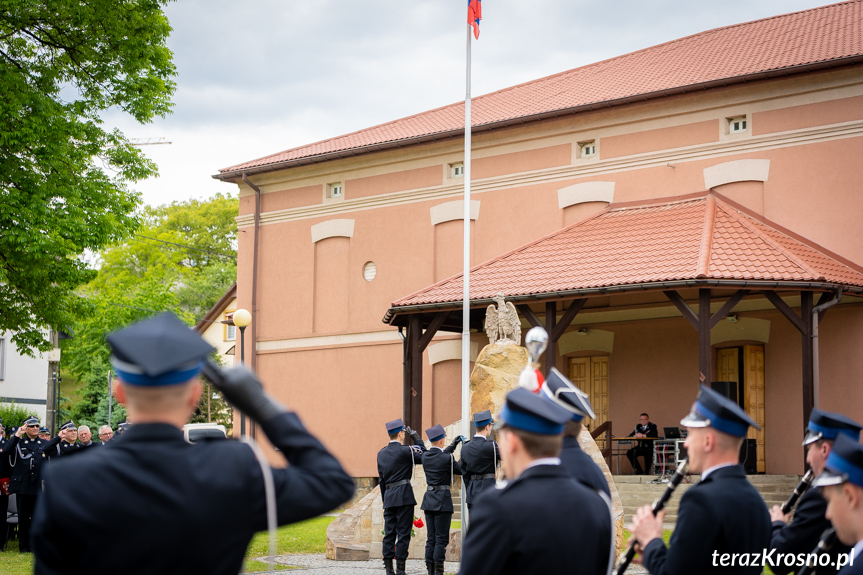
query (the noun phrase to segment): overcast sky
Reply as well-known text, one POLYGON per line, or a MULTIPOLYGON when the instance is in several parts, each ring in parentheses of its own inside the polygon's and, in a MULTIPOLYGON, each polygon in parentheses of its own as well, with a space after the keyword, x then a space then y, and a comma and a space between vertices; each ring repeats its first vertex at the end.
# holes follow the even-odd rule
MULTIPOLYGON (((168 42, 178 71, 174 113, 143 127, 117 114, 106 115, 106 124, 119 127, 131 138, 165 138, 173 143, 141 148, 159 165, 160 177, 134 184, 147 204, 156 205, 178 200, 210 197, 218 191, 236 193, 236 186, 210 178, 221 168, 463 100, 465 93, 466 0, 242 0, 176 0, 165 9, 174 30, 168 42)), ((475 96, 714 28, 824 5, 819 0, 727 0, 718 3, 693 0, 484 0, 480 40, 473 42, 472 92, 475 96)))

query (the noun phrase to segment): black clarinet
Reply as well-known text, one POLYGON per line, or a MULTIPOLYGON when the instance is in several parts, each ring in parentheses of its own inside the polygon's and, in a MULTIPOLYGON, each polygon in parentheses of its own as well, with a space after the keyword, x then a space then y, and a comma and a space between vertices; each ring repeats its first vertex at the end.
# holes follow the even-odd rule
MULTIPOLYGON (((681 482, 687 473, 688 463, 688 459, 682 462, 675 472, 662 495, 652 504, 652 512, 654 516, 658 514, 663 509, 677 487, 681 482)), ((633 533, 631 538, 625 555, 618 565, 616 571, 616 575, 623 575, 635 556, 635 546, 636 540, 633 533)))
POLYGON ((788 514, 811 483, 814 477, 814 471, 810 468, 805 474, 792 493, 788 500, 782 505, 781 510, 783 514, 788 514))
POLYGON ((808 556, 806 562, 800 571, 798 571, 797 575, 810 575, 818 565, 818 558, 822 555, 829 552, 837 539, 835 528, 831 527, 824 531, 817 546, 810 554, 810 556, 815 556, 815 559, 811 564, 808 556))

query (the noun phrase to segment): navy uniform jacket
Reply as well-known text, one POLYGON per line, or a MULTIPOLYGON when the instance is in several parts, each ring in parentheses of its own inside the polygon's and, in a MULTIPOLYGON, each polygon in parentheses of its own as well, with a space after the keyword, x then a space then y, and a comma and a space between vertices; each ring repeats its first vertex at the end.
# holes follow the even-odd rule
POLYGON ((396 441, 392 441, 378 452, 377 461, 380 489, 384 508, 404 506, 414 506, 416 502, 410 481, 412 477, 414 464, 422 464, 422 453, 426 451, 424 444, 420 443, 413 446, 405 446, 396 441), (408 480, 403 484, 387 488, 388 484, 408 480))
POLYGON ((496 482, 493 477, 485 479, 472 479, 472 476, 487 475, 494 475, 496 462, 500 462, 500 451, 496 443, 481 436, 474 436, 474 438, 464 443, 462 447, 460 461, 466 483, 467 502, 472 504, 483 491, 493 488, 496 482))
POLYGON ((460 574, 469 575, 545 575, 571 573, 590 575, 606 574, 610 557, 612 531, 611 518, 607 505, 598 493, 574 481, 561 465, 539 465, 526 469, 519 477, 502 488, 488 490, 473 504, 470 524, 463 548, 460 574))
POLYGON ((838 575, 863 575, 863 554, 854 559, 853 565, 847 565, 841 569, 838 573, 838 575))
MULTIPOLYGON (((32 533, 36 574, 82 573, 93 574, 179 574, 198 573, 234 575, 240 571, 245 552, 254 533, 267 529, 264 477, 252 449, 239 441, 223 440, 191 444, 185 441, 181 430, 170 424, 135 424, 108 449, 83 450, 74 457, 63 457, 46 468, 44 494, 38 499, 32 533), (91 488, 94 477, 98 477, 98 489, 91 488)), ((294 413, 285 413, 259 426, 273 444, 279 448, 289 462, 288 468, 272 469, 276 496, 277 522, 281 525, 310 518, 330 510, 349 499, 354 491, 353 481, 318 440, 309 434, 294 413)))
POLYGON ((560 455, 561 463, 572 478, 595 490, 601 491, 610 497, 610 490, 607 480, 599 467, 588 454, 581 449, 577 437, 564 437, 562 450, 560 455))
MULTIPOLYGON (((427 486, 451 486, 452 476, 462 474, 460 463, 455 461, 452 453, 456 446, 449 446, 444 450, 434 447, 422 454, 422 463, 425 473, 427 486)), ((451 490, 440 490, 426 491, 423 498, 421 509, 426 511, 450 513, 454 513, 451 490)))
POLYGON ((38 495, 41 491, 41 472, 45 458, 42 448, 46 442, 40 438, 30 439, 26 434, 20 438, 14 436, 7 441, 3 454, 12 468, 10 477, 9 492, 25 495, 38 495))
POLYGON ((43 450, 46 456, 50 458, 67 455, 84 448, 77 443, 69 443, 57 436, 44 444, 43 446, 43 450))
MULTIPOLYGON (((830 521, 825 518, 827 503, 818 489, 809 489, 800 497, 791 523, 787 524, 781 521, 775 521, 772 525, 771 549, 776 549, 776 554, 795 553, 810 553, 815 550, 824 531, 832 526, 830 521)), ((834 563, 839 553, 848 553, 851 548, 836 540, 829 553, 834 563)), ((792 572, 800 567, 788 567, 782 566, 771 567, 774 573, 781 575, 792 572)), ((835 567, 826 566, 815 569, 813 573, 836 573, 835 567)))
POLYGON ((714 550, 720 556, 725 553, 756 553, 763 557, 764 550, 769 547, 771 530, 769 513, 761 496, 746 478, 743 468, 739 464, 717 469, 709 474, 707 478, 687 490, 681 498, 676 526, 667 549, 662 539, 657 538, 648 544, 643 553, 643 563, 652 575, 695 575, 712 573, 760 575, 762 571, 761 560, 755 566, 739 567, 712 565, 714 550))

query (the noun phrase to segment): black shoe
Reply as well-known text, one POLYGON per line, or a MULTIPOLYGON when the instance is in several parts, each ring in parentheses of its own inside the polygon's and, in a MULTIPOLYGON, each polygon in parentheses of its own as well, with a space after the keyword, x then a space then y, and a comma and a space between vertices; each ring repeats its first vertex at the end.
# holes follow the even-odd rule
POLYGON ((425 562, 428 574, 429 575, 434 575, 434 563, 430 561, 425 562))
POLYGON ((401 559, 397 559, 396 562, 396 571, 395 575, 406 575, 405 567, 406 561, 407 560, 401 559))
POLYGON ((437 563, 439 562, 435 562, 434 565, 434 570, 433 575, 444 575, 444 564, 443 562, 437 563))
POLYGON ((385 558, 383 559, 385 570, 387 575, 395 575, 395 572, 393 566, 393 558, 385 558))

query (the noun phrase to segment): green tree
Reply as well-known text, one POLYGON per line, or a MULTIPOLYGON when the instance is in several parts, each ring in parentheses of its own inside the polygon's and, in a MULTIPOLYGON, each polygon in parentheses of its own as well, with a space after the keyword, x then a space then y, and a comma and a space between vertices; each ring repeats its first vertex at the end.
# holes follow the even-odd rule
POLYGON ((89 307, 74 291, 96 275, 79 257, 87 250, 97 251, 130 235, 138 225, 134 212, 140 197, 126 185, 155 174, 156 168, 119 131, 105 129, 100 114, 115 107, 143 124, 170 111, 175 71, 166 41, 171 28, 162 10, 167 0, 11 0, 0 6, 0 224, 0 325, 0 330, 11 330, 17 347, 23 354, 50 347, 41 329, 44 325, 64 330, 89 307))
MULTIPOLYGON (((140 215, 141 226, 134 236, 100 252, 101 264, 96 277, 81 290, 91 302, 92 310, 73 324, 74 339, 64 341, 64 368, 85 385, 79 401, 73 408, 73 419, 92 422, 99 421, 97 413, 106 392, 106 383, 110 367, 110 353, 104 336, 125 325, 169 309, 190 325, 196 323, 218 300, 236 280, 236 216, 238 209, 238 199, 227 195, 218 194, 207 200, 194 199, 155 208, 145 208, 140 215)), ((225 402, 210 393, 204 394, 197 418, 206 421, 208 405, 210 414, 220 414, 225 402)))

